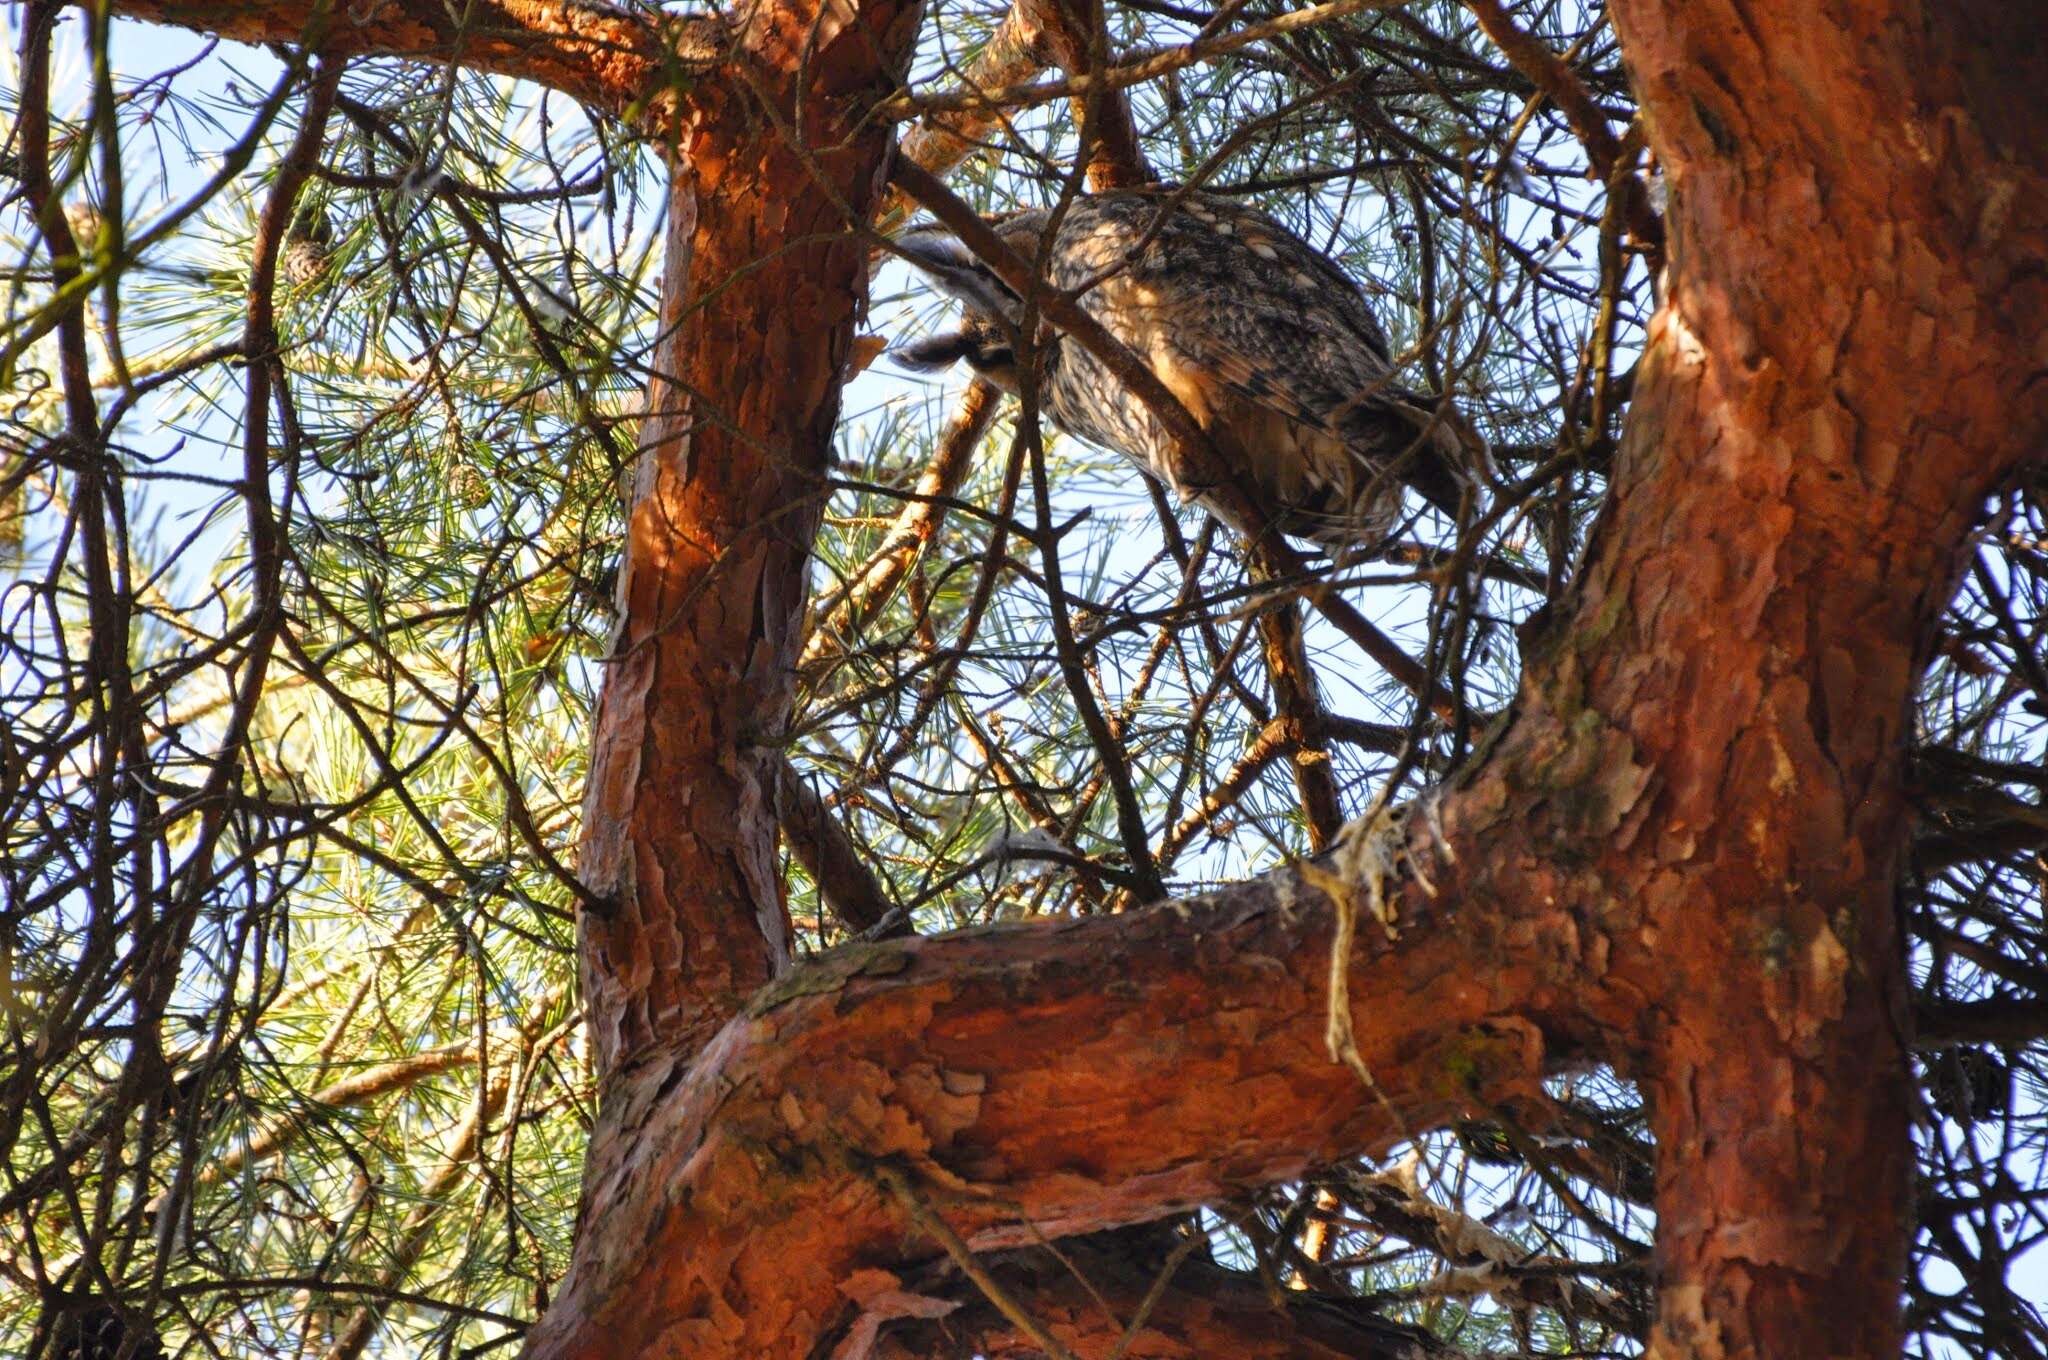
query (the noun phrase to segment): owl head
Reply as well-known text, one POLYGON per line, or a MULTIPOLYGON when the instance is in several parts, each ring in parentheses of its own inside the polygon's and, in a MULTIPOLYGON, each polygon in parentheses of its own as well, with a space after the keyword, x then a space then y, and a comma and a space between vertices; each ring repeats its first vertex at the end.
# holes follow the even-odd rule
MULTIPOLYGON (((934 334, 887 352, 903 368, 924 372, 941 371, 959 361, 1012 394, 1019 389, 1015 340, 1023 306, 1018 294, 949 231, 935 224, 911 228, 896 239, 905 257, 945 293, 961 302, 964 313, 959 328, 934 334)), ((1020 214, 996 225, 999 235, 1013 251, 1029 260, 1037 253, 1044 214, 1020 214)))

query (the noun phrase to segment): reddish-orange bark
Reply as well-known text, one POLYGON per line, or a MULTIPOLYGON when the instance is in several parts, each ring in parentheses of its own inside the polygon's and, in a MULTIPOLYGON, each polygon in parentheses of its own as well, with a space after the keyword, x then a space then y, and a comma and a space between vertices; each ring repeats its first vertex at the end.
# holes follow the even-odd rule
MULTIPOLYGON (((577 1264, 528 1346, 533 1355, 799 1356, 855 1317, 847 1288, 857 1270, 930 1260, 940 1248, 909 1229, 879 1175, 903 1175, 962 1239, 980 1251, 1129 1222, 1216 1198, 1530 1094, 1543 1057, 1527 969, 1471 969, 1471 943, 1431 918, 1414 892, 1396 942, 1369 926, 1361 966, 1380 983, 1355 997, 1360 1049, 1380 1078, 1385 1104, 1328 1059, 1322 1042, 1330 905, 1293 874, 1280 874, 1220 895, 1137 912, 847 948, 767 989, 699 1055, 667 1048, 617 1074, 595 1130, 577 1264)), ((1557 956, 1570 942, 1544 937, 1541 952, 1557 956)))
MULTIPOLYGON (((1519 1039, 1497 1071, 1506 1090, 1556 1059, 1596 1052, 1646 1081, 1662 1138, 1660 1355, 1891 1354, 1898 1344, 1889 1298, 1902 1272, 1907 1148, 1892 882, 1905 819, 1898 790, 1906 704, 1918 658, 1980 499, 2041 437, 2034 330, 2043 299, 2020 244, 2042 240, 2039 175, 1995 147, 1958 147, 1955 114, 1888 112, 1871 160, 1820 154, 1881 113, 1862 81, 1888 51, 1892 92, 1915 89, 1909 31, 1838 29, 1824 42, 1809 15, 1795 41, 1802 80, 1750 72, 1745 121, 1703 110, 1698 74, 1731 65, 1692 26, 1655 30, 1641 41, 1651 118, 1693 123, 1660 144, 1676 193, 1668 306, 1654 331, 1608 511, 1577 594, 1536 643, 1513 720, 1444 802, 1438 902, 1411 885, 1398 913, 1405 935, 1360 963, 1355 1019, 1366 1058, 1408 1129, 1436 1123, 1455 1105, 1429 1075, 1470 1071, 1476 1034, 1519 1039), (1934 130, 1948 156, 1889 161, 1934 130), (1674 109, 1658 93, 1667 68, 1688 102, 1674 109)), ((1399 1134, 1327 1065, 1313 1040, 1322 907, 1269 905, 1295 882, 1285 875, 1199 907, 903 946, 802 973, 690 1068, 644 1076, 651 1094, 622 1102, 591 1189, 607 1235, 535 1344, 580 1355, 628 1321, 610 1310, 651 1285, 679 1291, 633 1313, 635 1339, 710 1354, 766 1353, 766 1331, 812 1317, 829 1333, 853 1312, 834 1292, 860 1268, 929 1257, 863 1169, 881 1159, 909 1171, 962 1238, 980 1249, 1156 1212, 1399 1134), (624 1244, 671 1241, 691 1265, 642 1271, 624 1244)), ((1754 37, 1734 23, 1708 34, 1746 46, 1754 37)), ((2007 109, 1966 115, 2003 127, 2007 109)))
POLYGON ((713 20, 680 19, 657 25, 647 14, 587 0, 471 0, 459 6, 436 0, 338 0, 251 4, 238 0, 119 0, 114 9, 124 16, 195 29, 244 42, 302 44, 335 56, 391 55, 454 62, 474 69, 536 81, 617 114, 701 73, 726 55, 725 25, 713 20))
POLYGON ((1892 903, 1907 821, 1900 789, 1908 700, 1970 527, 1991 491, 2025 458, 2039 456, 2048 410, 2042 318, 2048 315, 2048 187, 2038 149, 2048 142, 2048 56, 2027 18, 1990 0, 1787 7, 1618 0, 1614 13, 1672 192, 1669 281, 1637 388, 1605 538, 1552 650, 1531 662, 1532 687, 1568 719, 1593 713, 1654 782, 1601 850, 1605 881, 1627 886, 1636 928, 1614 936, 1601 1024, 1636 1050, 1658 1130, 1660 1315, 1652 1356, 1895 1354, 1909 1202, 1902 950, 1892 903))
POLYGON ((890 141, 886 127, 858 126, 864 103, 884 92, 914 39, 918 8, 877 0, 856 10, 831 4, 763 7, 738 26, 720 97, 693 100, 680 112, 661 326, 621 591, 621 619, 595 729, 580 875, 609 908, 580 917, 586 1013, 601 1071, 673 1051, 693 1052, 789 959, 789 931, 775 856, 775 769, 793 692, 808 555, 822 504, 821 483, 866 274, 866 247, 852 225, 876 210, 890 141))
MULTIPOLYGON (((1098 192, 1147 184, 1154 178, 1148 167, 1126 97, 1118 89, 1099 87, 1072 100, 1075 127, 1085 129, 1092 142, 1085 173, 1090 189, 1098 192)), ((1013 11, 1035 34, 1044 57, 1071 76, 1084 76, 1096 70, 1108 53, 1100 10, 1088 0, 1015 0, 1013 11)))

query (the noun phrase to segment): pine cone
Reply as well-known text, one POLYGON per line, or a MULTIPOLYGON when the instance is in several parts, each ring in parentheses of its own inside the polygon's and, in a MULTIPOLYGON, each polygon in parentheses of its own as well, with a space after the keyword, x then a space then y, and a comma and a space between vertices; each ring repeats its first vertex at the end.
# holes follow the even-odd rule
POLYGON ((327 247, 311 240, 287 240, 281 254, 281 270, 288 283, 295 287, 305 287, 320 278, 327 270, 331 262, 331 254, 327 247))
POLYGON ((334 234, 332 223, 324 210, 316 206, 301 211, 287 231, 280 262, 285 279, 295 287, 304 287, 319 279, 328 269, 332 260, 331 246, 334 234))

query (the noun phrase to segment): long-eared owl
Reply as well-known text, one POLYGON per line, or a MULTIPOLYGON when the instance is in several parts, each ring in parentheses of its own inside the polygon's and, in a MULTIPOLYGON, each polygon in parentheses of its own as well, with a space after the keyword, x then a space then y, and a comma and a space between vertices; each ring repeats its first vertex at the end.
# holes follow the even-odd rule
MULTIPOLYGON (((1045 255, 1045 283, 1068 294, 1152 369, 1233 459, 1279 529, 1337 552, 1375 549, 1401 520, 1404 483, 1452 516, 1490 470, 1486 445, 1445 400, 1424 396, 1396 382, 1388 339, 1357 286, 1338 266, 1267 216, 1226 197, 1184 190, 1144 189, 1081 197, 1059 221, 1045 255)), ((1206 487, 1186 484, 1165 427, 1092 353, 1048 329, 1038 336, 1040 399, 1056 428, 1128 457, 1185 498, 1207 503, 1206 487)), ((892 351, 904 366, 931 371, 961 361, 1014 393, 1020 384, 1014 339, 1021 308, 1019 296, 944 229, 924 226, 898 238, 908 258, 965 306, 962 327, 892 351)), ((1051 215, 1033 209, 994 224, 1005 244, 1027 261, 1039 259, 1051 215)))

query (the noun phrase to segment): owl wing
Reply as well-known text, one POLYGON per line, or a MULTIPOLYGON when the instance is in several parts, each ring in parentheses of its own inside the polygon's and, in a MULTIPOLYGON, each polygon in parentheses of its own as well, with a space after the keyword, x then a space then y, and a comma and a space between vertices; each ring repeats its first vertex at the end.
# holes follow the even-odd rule
POLYGON ((1334 264, 1271 219, 1230 201, 1191 194, 1169 209, 1169 195, 1131 194, 1092 200, 1061 229, 1052 282, 1075 288, 1113 269, 1116 274, 1084 297, 1083 305, 1150 360, 1156 372, 1205 421, 1237 403, 1282 417, 1287 432, 1260 421, 1261 438, 1240 440, 1261 481, 1313 513, 1384 520, 1399 509, 1395 475, 1454 510, 1458 491, 1445 481, 1436 448, 1414 448, 1432 416, 1412 393, 1394 381, 1386 336, 1356 285, 1334 264))
POLYGON ((1415 401, 1414 395, 1393 381, 1388 339, 1356 284, 1332 262, 1276 222, 1233 202, 1196 194, 1169 208, 1171 194, 1131 193, 1085 201, 1062 227, 1052 275, 1055 286, 1074 288, 1112 268, 1118 273, 1085 297, 1083 304, 1128 342, 1151 339, 1151 350, 1170 349, 1183 364, 1255 404, 1332 435, 1343 435, 1360 409, 1415 401))

